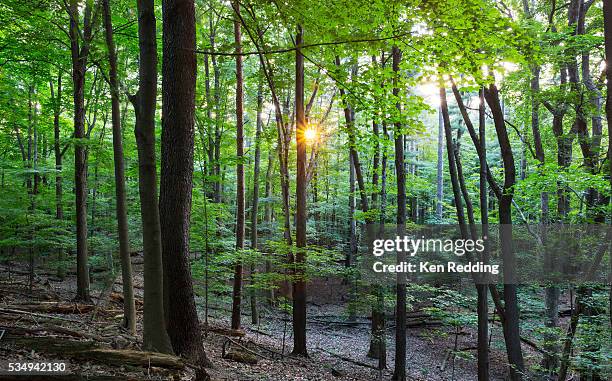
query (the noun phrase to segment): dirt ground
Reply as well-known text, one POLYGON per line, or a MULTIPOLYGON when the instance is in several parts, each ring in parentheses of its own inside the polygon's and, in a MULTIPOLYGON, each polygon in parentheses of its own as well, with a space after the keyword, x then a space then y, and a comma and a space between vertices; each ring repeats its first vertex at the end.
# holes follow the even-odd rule
MULTIPOLYGON (((142 289, 141 259, 135 258, 135 279, 138 313, 138 334, 132 337, 121 326, 122 316, 119 279, 110 287, 95 281, 92 293, 95 305, 85 308, 69 302, 75 295, 75 276, 70 274, 61 282, 53 274, 37 271, 31 295, 26 267, 12 264, 10 274, 6 266, 0 268, 0 337, 0 367, 9 362, 67 362, 67 376, 11 376, 0 374, 0 380, 50 380, 55 379, 80 380, 188 380, 194 377, 194 364, 188 364, 180 369, 145 361, 127 364, 119 360, 86 356, 74 352, 74 347, 93 345, 99 348, 125 351, 141 349, 142 289), (41 311, 39 306, 59 305, 70 308, 62 313, 41 311)), ((210 329, 203 327, 205 351, 215 367, 207 370, 213 380, 389 380, 392 376, 394 353, 394 334, 392 316, 387 327, 387 369, 377 370, 377 361, 366 357, 369 341, 369 321, 366 316, 358 316, 352 321, 347 321, 341 284, 330 285, 331 280, 319 280, 311 287, 307 332, 309 355, 307 359, 289 356, 292 343, 290 316, 276 309, 260 307, 260 323, 253 326, 245 304, 243 316, 244 336, 236 336, 229 329, 229 306, 211 304, 208 321, 210 329), (237 362, 223 357, 224 346, 227 352, 240 352, 257 364, 237 362)), ((476 380, 476 362, 475 357, 476 331, 468 326, 458 329, 442 326, 424 326, 407 329, 407 371, 409 380, 476 380), (451 356, 453 348, 460 350, 461 356, 451 356)), ((499 327, 493 327, 491 351, 491 380, 504 380, 505 360, 499 327)), ((533 354, 525 347, 527 359, 533 354)), ((200 319, 204 322, 204 312, 200 310, 200 319)), ((203 300, 198 300, 199 307, 204 305, 203 300)))

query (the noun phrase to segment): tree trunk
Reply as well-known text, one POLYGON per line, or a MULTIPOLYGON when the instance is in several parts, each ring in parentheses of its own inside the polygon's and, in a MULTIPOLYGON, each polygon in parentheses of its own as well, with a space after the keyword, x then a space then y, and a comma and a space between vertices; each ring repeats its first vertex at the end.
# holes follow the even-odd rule
POLYGON ((454 153, 451 125, 446 96, 446 90, 442 85, 440 88, 440 108, 443 118, 447 155, 450 176, 454 200, 458 222, 463 237, 467 237, 466 223, 461 195, 460 185, 458 179, 456 160, 454 153))
MULTIPOLYGON (((397 302, 396 311, 396 324, 395 333, 396 337, 395 360, 395 366, 393 375, 393 379, 399 381, 406 381, 406 375, 406 276, 399 272, 397 277, 396 292, 397 302)), ((406 196, 404 162, 404 136, 402 132, 402 123, 396 120, 394 127, 395 168, 397 181, 397 215, 396 222, 398 227, 397 232, 399 236, 403 236, 406 222, 406 196)), ((401 105, 399 95, 400 74, 399 69, 401 54, 398 46, 393 46, 392 53, 392 65, 394 74, 393 91, 393 95, 396 99, 396 108, 401 114, 401 105)), ((400 263, 404 261, 404 252, 397 252, 397 262, 400 263)))
MULTIPOLYGON (((253 173, 253 195, 251 212, 250 243, 251 249, 256 252, 258 249, 258 221, 259 199, 259 182, 260 172, 261 150, 261 136, 263 125, 262 115, 263 103, 263 84, 261 79, 258 84, 257 101, 256 129, 255 142, 254 166, 253 173)), ((250 292, 251 318, 252 325, 258 324, 257 298, 255 288, 252 288, 250 292)), ((254 276, 256 269, 252 263, 250 267, 251 284, 254 285, 254 276)))
POLYGON ((160 219, 158 205, 155 139, 155 113, 157 101, 157 58, 156 23, 153 0, 138 0, 139 72, 139 89, 136 95, 130 98, 134 108, 136 117, 135 134, 138 152, 139 174, 139 191, 143 240, 144 278, 143 346, 145 350, 167 353, 172 353, 172 347, 165 327, 164 312, 163 281, 163 272, 160 219))
POLYGON ((125 186, 125 177, 121 126, 121 122, 117 70, 117 59, 115 49, 109 0, 103 0, 104 20, 106 36, 106 41, 109 57, 109 79, 111 91, 111 102, 114 162, 115 172, 116 204, 116 213, 118 228, 119 250, 121 262, 124 303, 124 325, 132 335, 136 333, 136 312, 132 279, 132 268, 130 256, 127 213, 127 206, 125 186))
MULTIPOLYGON (((274 156, 271 148, 268 154, 268 159, 266 171, 265 188, 265 195, 266 199, 265 208, 265 223, 267 228, 271 233, 272 229, 273 210, 271 200, 270 202, 273 193, 272 188, 272 174, 274 167, 274 156)), ((265 268, 266 275, 272 273, 272 263, 271 258, 274 254, 270 253, 266 253, 265 268)), ((271 284, 266 291, 267 304, 272 305, 274 300, 274 290, 271 284)))
MULTIPOLYGON (((603 0, 604 27, 605 55, 608 69, 612 64, 612 0, 603 0)), ((612 70, 606 70, 607 88, 606 103, 605 107, 608 127, 608 137, 612 136, 612 70)), ((612 139, 608 138, 608 157, 610 181, 612 185, 612 160, 612 139)))
POLYGON ((345 261, 345 267, 349 268, 351 265, 353 260, 357 253, 356 223, 355 216, 356 203, 355 196, 355 168, 353 156, 349 154, 349 246, 345 261))
POLYGON ((196 77, 195 34, 195 8, 193 0, 164 0, 162 4, 163 22, 163 54, 162 73, 163 77, 161 174, 159 203, 164 271, 164 306, 168 333, 175 353, 191 358, 201 364, 209 364, 201 339, 201 332, 196 309, 189 258, 189 245, 193 171, 195 92, 196 77))
POLYGON ((306 248, 307 241, 306 236, 307 213, 306 206, 307 197, 306 186, 306 140, 305 135, 306 125, 304 105, 304 57, 301 53, 301 46, 303 42, 303 32, 302 27, 298 25, 296 39, 296 75, 295 98, 297 157, 296 196, 296 235, 295 278, 293 282, 293 325, 294 341, 293 354, 307 357, 306 334, 306 281, 305 276, 306 248))
POLYGON ((441 109, 438 109, 438 133, 437 156, 437 176, 436 199, 436 216, 439 221, 442 221, 443 215, 443 154, 444 124, 441 109))
MULTIPOLYGON (((488 264, 489 260, 489 250, 487 238, 489 234, 489 226, 487 192, 487 177, 486 140, 485 102, 483 88, 479 92, 479 137, 481 148, 481 154, 479 158, 479 181, 480 201, 481 223, 482 228, 481 235, 483 238, 485 249, 481 258, 484 264, 488 264)), ((488 381, 490 376, 489 371, 490 362, 489 351, 488 300, 487 288, 488 286, 485 282, 477 285, 478 344, 477 355, 478 362, 477 369, 479 381, 488 381)))
MULTIPOLYGON (((70 26, 69 31, 71 42, 74 118, 74 139, 85 139, 85 116, 84 93, 87 61, 91 36, 92 10, 88 1, 84 13, 83 29, 79 27, 79 12, 77 0, 71 0, 68 10, 70 18, 70 26), (79 45, 79 29, 82 29, 84 41, 79 45)), ((90 282, 88 269, 87 224, 87 153, 84 144, 79 140, 75 145, 75 206, 77 238, 77 292, 76 299, 82 301, 90 301, 90 282)))
MULTIPOLYGON (((344 98, 344 112, 349 144, 350 155, 351 155, 353 165, 356 179, 359 187, 361 206, 362 211, 367 212, 369 208, 367 198, 364 179, 356 147, 354 124, 354 112, 345 97, 346 96, 344 88, 339 88, 341 97, 344 98)), ((336 56, 335 61, 336 67, 340 67, 340 58, 336 56)), ((352 70, 352 75, 356 75, 356 65, 352 70)))
MULTIPOLYGON (((231 329, 239 329, 241 325, 241 295, 243 272, 243 267, 241 258, 244 247, 245 223, 245 195, 243 153, 244 148, 243 111, 243 80, 241 48, 241 31, 239 18, 237 14, 234 18, 234 33, 236 57, 236 121, 237 125, 236 140, 236 151, 237 159, 236 174, 237 178, 236 203, 236 209, 237 213, 236 220, 236 261, 234 272, 233 291, 232 296, 233 302, 232 306, 231 329)), ((239 2, 234 3, 234 10, 238 15, 240 11, 239 2)))
POLYGON ((519 315, 516 277, 513 270, 516 269, 516 258, 512 246, 512 201, 516 175, 515 170, 514 158, 505 123, 503 112, 500 104, 497 87, 493 84, 484 90, 484 95, 493 116, 495 127, 497 133, 504 169, 504 178, 503 193, 499 200, 499 216, 501 249, 504 272, 504 300, 505 304, 504 333, 507 353, 510 366, 510 378, 514 381, 522 379, 525 370, 520 340, 519 315))
MULTIPOLYGON (((60 119, 61 107, 62 85, 62 75, 61 70, 58 70, 57 83, 57 94, 54 90, 53 81, 50 81, 50 87, 51 97, 53 101, 53 114, 54 136, 54 149, 56 176, 55 177, 55 191, 56 213, 56 218, 59 222, 63 220, 63 204, 62 200, 63 196, 62 179, 62 158, 63 156, 60 145, 60 119)), ((57 275, 59 279, 64 279, 66 271, 64 261, 64 250, 60 247, 57 252, 58 256, 57 275)))

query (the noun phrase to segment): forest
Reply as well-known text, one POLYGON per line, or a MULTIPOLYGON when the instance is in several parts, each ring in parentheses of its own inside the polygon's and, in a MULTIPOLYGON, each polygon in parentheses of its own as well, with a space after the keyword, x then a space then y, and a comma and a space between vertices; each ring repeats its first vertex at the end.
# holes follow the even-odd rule
POLYGON ((612 70, 612 0, 21 0, 0 0, 0 380, 418 380, 602 381, 612 379, 612 70))

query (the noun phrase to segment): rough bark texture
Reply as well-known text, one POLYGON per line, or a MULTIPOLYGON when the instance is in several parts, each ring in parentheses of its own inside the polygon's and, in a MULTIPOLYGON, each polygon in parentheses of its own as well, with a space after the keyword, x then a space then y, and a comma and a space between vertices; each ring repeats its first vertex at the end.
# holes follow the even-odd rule
MULTIPOLYGON (((395 365, 393 377, 394 380, 402 381, 406 380, 406 280, 405 275, 398 273, 396 294, 397 298, 396 315, 396 325, 395 334, 396 338, 395 359, 395 365)), ((399 121, 394 124, 395 129, 394 134, 395 162, 395 166, 397 182, 397 217, 396 222, 398 226, 398 235, 403 236, 406 222, 406 194, 404 164, 404 136, 402 132, 402 125, 399 121)), ((396 105, 398 112, 401 112, 401 105, 399 101, 399 74, 399 68, 401 56, 399 48, 394 46, 392 50, 392 65, 394 73, 394 80, 393 95, 398 98, 396 105)), ((404 261, 403 252, 397 253, 397 262, 400 263, 404 261)))
POLYGON ((109 79, 111 90, 111 102, 113 147, 115 178, 116 202, 116 215, 118 227, 119 250, 121 262, 124 302, 124 325, 132 334, 136 334, 136 313, 132 280, 132 270, 129 247, 126 192, 125 187, 125 178, 121 124, 117 71, 117 58, 115 49, 109 0, 103 0, 104 20, 106 36, 106 41, 109 57, 109 79))
POLYGON ((306 225, 307 221, 306 198, 306 142, 305 135, 306 125, 304 105, 304 57, 301 53, 300 47, 303 42, 303 34, 302 27, 298 26, 296 38, 296 79, 295 96, 297 156, 296 197, 296 235, 295 278, 293 282, 293 327, 294 341, 293 354, 307 356, 306 335, 306 283, 304 269, 306 258, 306 225))
POLYGON ((156 23, 153 0, 139 0, 137 3, 138 11, 139 61, 139 89, 136 95, 130 98, 134 108, 136 116, 135 133, 138 151, 139 173, 139 195, 140 199, 143 241, 144 271, 144 299, 143 332, 144 349, 165 353, 172 353, 170 341, 165 328, 163 296, 163 269, 159 211, 158 204, 155 140, 155 116, 157 93, 157 60, 156 23))
MULTIPOLYGON (((244 148, 243 109, 243 75, 241 50, 241 29, 239 17, 235 15, 234 22, 234 34, 236 58, 236 149, 237 162, 236 167, 236 246, 237 261, 234 268, 234 278, 233 282, 231 328, 234 329, 239 329, 241 325, 241 296, 243 272, 243 267, 241 257, 244 246, 245 224, 245 195, 243 154, 244 148)), ((234 10, 237 14, 240 12, 239 3, 235 1, 234 10)))
POLYGON ((162 4, 163 20, 163 55, 162 72, 163 76, 161 176, 160 187, 160 212, 162 247, 164 270, 164 305, 167 330, 175 353, 191 358, 202 364, 208 363, 201 341, 201 333, 195 304, 189 257, 190 216, 191 212, 194 139, 195 86, 196 80, 195 32, 195 9, 193 0, 164 0, 162 4))

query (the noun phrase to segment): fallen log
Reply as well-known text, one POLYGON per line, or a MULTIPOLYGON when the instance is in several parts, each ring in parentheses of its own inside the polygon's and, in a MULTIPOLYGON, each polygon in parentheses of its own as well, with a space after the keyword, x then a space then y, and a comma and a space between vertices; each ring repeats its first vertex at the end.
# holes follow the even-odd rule
POLYGON ((73 303, 51 302, 42 302, 37 304, 19 304, 11 306, 7 306, 9 309, 14 308, 22 311, 37 312, 47 313, 66 314, 82 314, 90 312, 96 307, 90 304, 73 303))
POLYGON ((0 330, 6 330, 6 332, 12 335, 19 335, 34 334, 48 332, 56 333, 77 338, 83 338, 97 341, 102 342, 106 340, 103 337, 85 332, 78 332, 61 326, 50 324, 41 324, 40 326, 34 327, 4 326, 0 326, 0 330))
POLYGON ((118 366, 129 365, 145 367, 158 367, 181 370, 185 368, 185 362, 180 358, 175 356, 153 352, 147 352, 125 349, 118 349, 97 348, 80 351, 74 353, 75 357, 104 363, 118 366))
POLYGON ((21 310, 17 309, 9 308, 0 308, 0 314, 9 315, 23 315, 31 317, 35 317, 52 320, 56 320, 67 321, 79 324, 83 324, 84 322, 79 320, 63 317, 52 315, 40 313, 21 310))
POLYGON ((103 348, 99 346, 99 342, 91 340, 85 341, 76 341, 60 338, 40 336, 34 337, 20 337, 9 332, 3 339, 3 342, 9 343, 32 350, 73 358, 90 361, 94 361, 112 365, 121 366, 128 365, 146 367, 159 367, 173 369, 185 369, 185 362, 179 357, 153 352, 148 352, 126 349, 119 349, 103 348))

